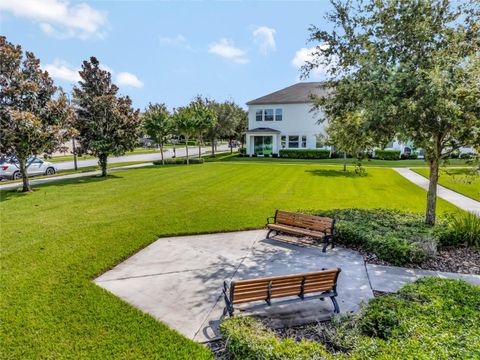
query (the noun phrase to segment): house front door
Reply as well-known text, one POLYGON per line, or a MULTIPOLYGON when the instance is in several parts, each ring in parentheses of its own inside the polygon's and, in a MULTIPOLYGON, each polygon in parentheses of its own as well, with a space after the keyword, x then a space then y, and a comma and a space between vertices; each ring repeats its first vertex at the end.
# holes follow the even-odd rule
POLYGON ((271 136, 254 136, 254 154, 259 155, 270 155, 272 154, 273 142, 273 137, 271 136))

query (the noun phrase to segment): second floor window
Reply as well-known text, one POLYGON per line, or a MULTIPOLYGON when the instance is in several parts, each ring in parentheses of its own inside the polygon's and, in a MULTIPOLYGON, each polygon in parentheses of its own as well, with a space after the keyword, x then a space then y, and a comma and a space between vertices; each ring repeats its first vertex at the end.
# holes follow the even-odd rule
POLYGON ((265 109, 264 112, 264 121, 273 121, 274 119, 274 113, 273 109, 265 109))
POLYGON ((283 117, 283 110, 281 109, 275 109, 275 121, 282 121, 283 117))
POLYGON ((263 121, 263 110, 259 109, 260 110, 256 110, 256 121, 263 121))

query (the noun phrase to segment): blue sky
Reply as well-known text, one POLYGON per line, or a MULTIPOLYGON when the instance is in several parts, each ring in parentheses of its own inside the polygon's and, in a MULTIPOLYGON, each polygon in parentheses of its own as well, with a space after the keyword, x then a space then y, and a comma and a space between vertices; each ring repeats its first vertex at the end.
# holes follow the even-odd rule
MULTIPOLYGON (((330 8, 328 0, 310 1, 195 1, 107 1, 27 0, 1 0, 0 5, 0 32, 11 42, 22 45, 24 50, 33 51, 58 84, 69 91, 78 76, 76 72, 82 61, 93 55, 113 74, 113 80, 120 86, 120 93, 132 97, 135 107, 143 108, 150 102, 165 102, 169 108, 187 104, 197 93, 220 100, 232 98, 243 107, 247 101, 297 82, 300 74, 298 68, 309 56, 309 48, 315 45, 307 42, 309 24, 329 29, 323 17, 330 8)), ((324 78, 324 72, 320 69, 310 77, 310 81, 324 78)))

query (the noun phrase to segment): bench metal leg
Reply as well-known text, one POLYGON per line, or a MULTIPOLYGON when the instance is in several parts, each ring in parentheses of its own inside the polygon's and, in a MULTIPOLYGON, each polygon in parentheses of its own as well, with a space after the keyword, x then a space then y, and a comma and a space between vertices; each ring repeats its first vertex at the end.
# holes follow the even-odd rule
POLYGON ((338 303, 335 297, 331 297, 332 302, 334 306, 334 313, 340 313, 340 311, 338 303))
POLYGON ((270 229, 267 234, 266 238, 269 239, 272 232, 276 232, 275 233, 276 236, 278 233, 278 231, 273 229, 270 229))

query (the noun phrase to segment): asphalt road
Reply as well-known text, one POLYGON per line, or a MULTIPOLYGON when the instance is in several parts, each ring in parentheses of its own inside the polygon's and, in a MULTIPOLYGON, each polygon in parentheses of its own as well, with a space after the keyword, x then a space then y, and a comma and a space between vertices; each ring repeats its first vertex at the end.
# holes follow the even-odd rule
MULTIPOLYGON (((127 155, 116 157, 108 157, 108 163, 110 164, 124 162, 147 161, 153 161, 161 159, 160 152, 154 152, 156 153, 138 154, 127 155)), ((61 162, 56 162, 55 164, 58 170, 67 170, 74 169, 74 164, 73 160, 69 161, 61 162)), ((98 159, 87 159, 83 160, 78 160, 77 163, 79 168, 85 167, 94 166, 98 165, 98 159)), ((176 157, 186 156, 186 151, 185 147, 176 147, 176 157)), ((168 148, 168 150, 164 152, 164 158, 173 158, 173 152, 172 148, 168 148)), ((188 147, 189 154, 194 156, 198 154, 198 147, 188 147)), ((217 147, 217 151, 225 151, 229 149, 227 145, 221 145, 217 147)), ((210 151, 210 147, 202 147, 202 154, 210 151)))

